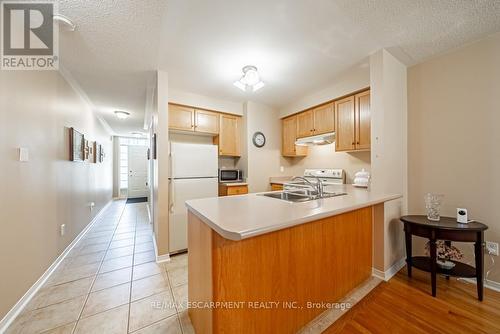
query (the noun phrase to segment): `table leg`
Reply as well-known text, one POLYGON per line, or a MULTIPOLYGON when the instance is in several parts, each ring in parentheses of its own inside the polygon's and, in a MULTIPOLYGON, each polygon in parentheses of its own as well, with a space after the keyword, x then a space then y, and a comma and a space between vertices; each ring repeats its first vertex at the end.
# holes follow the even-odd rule
POLYGON ((484 234, 483 232, 477 232, 477 239, 475 245, 475 262, 476 270, 477 290, 479 302, 483 300, 483 292, 484 286, 483 288, 484 283, 483 279, 484 265, 484 250, 483 246, 484 234))
MULTIPOLYGON (((445 241, 445 245, 449 247, 451 247, 451 241, 445 241)), ((450 279, 450 276, 448 275, 445 276, 447 281, 448 280, 450 279)))
POLYGON ((431 276, 432 292, 432 296, 435 297, 436 295, 436 273, 437 269, 436 258, 437 257, 436 252, 436 240, 434 239, 430 239, 430 251, 431 271, 431 276))
POLYGON ((412 237, 411 233, 405 231, 405 240, 406 248, 407 260, 406 258, 407 266, 407 273, 408 277, 412 278, 412 237))

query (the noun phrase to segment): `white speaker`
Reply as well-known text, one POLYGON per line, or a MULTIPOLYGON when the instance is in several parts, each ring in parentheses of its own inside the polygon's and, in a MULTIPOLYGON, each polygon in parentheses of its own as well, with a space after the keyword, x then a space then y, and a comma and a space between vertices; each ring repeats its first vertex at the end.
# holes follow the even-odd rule
POLYGON ((457 208, 457 222, 460 223, 464 224, 468 223, 468 216, 467 209, 463 208, 457 208))

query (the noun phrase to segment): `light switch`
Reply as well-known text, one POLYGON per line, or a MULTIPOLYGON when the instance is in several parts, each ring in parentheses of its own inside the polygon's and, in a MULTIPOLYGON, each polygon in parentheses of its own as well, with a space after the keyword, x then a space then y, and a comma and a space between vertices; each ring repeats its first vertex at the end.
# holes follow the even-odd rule
POLYGON ((282 172, 284 172, 284 167, 282 166, 280 166, 280 172, 284 173, 282 172))
POLYGON ((22 162, 28 162, 29 160, 29 152, 28 148, 24 148, 22 147, 20 148, 19 149, 19 161, 22 162))

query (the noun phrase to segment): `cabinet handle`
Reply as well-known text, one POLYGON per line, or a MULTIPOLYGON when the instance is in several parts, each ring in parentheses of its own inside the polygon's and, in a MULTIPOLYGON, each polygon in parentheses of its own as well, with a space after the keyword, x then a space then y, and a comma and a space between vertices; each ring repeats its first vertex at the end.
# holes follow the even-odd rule
POLYGON ((361 143, 358 141, 357 144, 358 145, 361 143))
POLYGON ((352 145, 355 145, 355 142, 352 142, 352 145))

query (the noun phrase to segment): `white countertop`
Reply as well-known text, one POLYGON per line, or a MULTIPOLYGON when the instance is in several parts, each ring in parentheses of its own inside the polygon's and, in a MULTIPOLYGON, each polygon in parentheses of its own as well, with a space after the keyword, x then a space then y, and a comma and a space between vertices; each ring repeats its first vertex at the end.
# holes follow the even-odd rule
POLYGON ((347 195, 299 203, 293 203, 256 194, 198 199, 186 201, 186 205, 190 211, 225 238, 232 240, 240 240, 279 230, 358 209, 403 197, 399 194, 380 194, 361 188, 356 188, 350 185, 326 186, 325 191, 346 192, 347 195))

